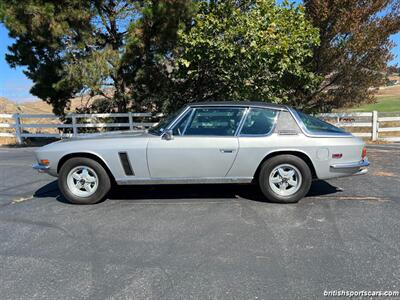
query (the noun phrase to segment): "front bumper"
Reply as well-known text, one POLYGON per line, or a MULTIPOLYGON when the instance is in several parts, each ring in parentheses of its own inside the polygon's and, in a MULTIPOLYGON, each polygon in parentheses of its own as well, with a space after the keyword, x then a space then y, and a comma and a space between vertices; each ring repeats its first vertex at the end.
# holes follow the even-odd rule
POLYGON ((32 168, 40 172, 41 173, 47 173, 49 171, 50 167, 49 165, 43 165, 41 164, 37 163, 32 165, 32 168))
POLYGON ((349 172, 354 174, 355 175, 362 175, 367 173, 368 169, 367 168, 370 164, 367 158, 357 162, 344 163, 334 164, 329 167, 334 171, 341 172, 349 172))

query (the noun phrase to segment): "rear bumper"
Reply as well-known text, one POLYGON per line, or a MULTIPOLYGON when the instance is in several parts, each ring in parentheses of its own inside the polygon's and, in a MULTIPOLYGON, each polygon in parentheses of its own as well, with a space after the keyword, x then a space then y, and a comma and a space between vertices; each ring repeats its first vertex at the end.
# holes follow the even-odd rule
POLYGON ((350 169, 361 168, 369 166, 370 164, 367 158, 362 160, 357 162, 346 163, 338 164, 331 165, 330 167, 334 169, 350 169))
POLYGON ((342 172, 347 173, 347 172, 351 173, 355 175, 362 175, 367 173, 368 169, 367 168, 370 164, 367 158, 357 162, 344 163, 334 164, 330 166, 331 170, 337 172, 342 172))

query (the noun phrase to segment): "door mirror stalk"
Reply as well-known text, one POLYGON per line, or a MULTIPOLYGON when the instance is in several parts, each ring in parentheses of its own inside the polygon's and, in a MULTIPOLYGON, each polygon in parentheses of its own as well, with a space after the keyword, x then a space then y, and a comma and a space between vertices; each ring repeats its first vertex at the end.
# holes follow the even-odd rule
POLYGON ((166 130, 162 133, 161 138, 164 140, 171 140, 175 137, 173 137, 173 131, 171 129, 167 129, 169 130, 166 130))

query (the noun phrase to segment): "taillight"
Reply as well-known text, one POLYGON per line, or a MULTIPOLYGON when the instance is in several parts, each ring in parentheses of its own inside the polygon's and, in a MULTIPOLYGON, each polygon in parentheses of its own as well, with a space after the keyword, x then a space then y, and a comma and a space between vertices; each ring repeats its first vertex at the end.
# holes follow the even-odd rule
POLYGON ((338 159, 342 158, 343 154, 341 153, 336 153, 332 154, 332 156, 333 159, 338 159))
POLYGON ((362 156, 361 156, 363 160, 367 155, 367 150, 365 146, 362 151, 362 156))

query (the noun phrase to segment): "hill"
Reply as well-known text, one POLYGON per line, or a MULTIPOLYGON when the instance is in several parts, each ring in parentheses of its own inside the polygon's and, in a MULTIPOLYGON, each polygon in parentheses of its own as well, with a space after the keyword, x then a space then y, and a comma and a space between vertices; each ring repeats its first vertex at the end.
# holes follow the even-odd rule
POLYGON ((0 113, 14 113, 19 111, 17 105, 14 103, 3 97, 0 97, 0 113))
MULTIPOLYGON (((25 102, 20 104, 15 103, 4 97, 0 97, 0 113, 14 113, 39 114, 52 114, 52 106, 41 100, 37 100, 29 102, 25 102)), ((88 97, 76 97, 71 100, 71 106, 70 111, 75 111, 76 107, 81 107, 90 104, 93 100, 88 101, 88 97)))
POLYGON ((400 85, 393 86, 385 87, 380 88, 376 96, 377 100, 376 103, 369 104, 365 104, 358 107, 351 108, 350 111, 366 112, 376 110, 382 112, 400 112, 400 85))

